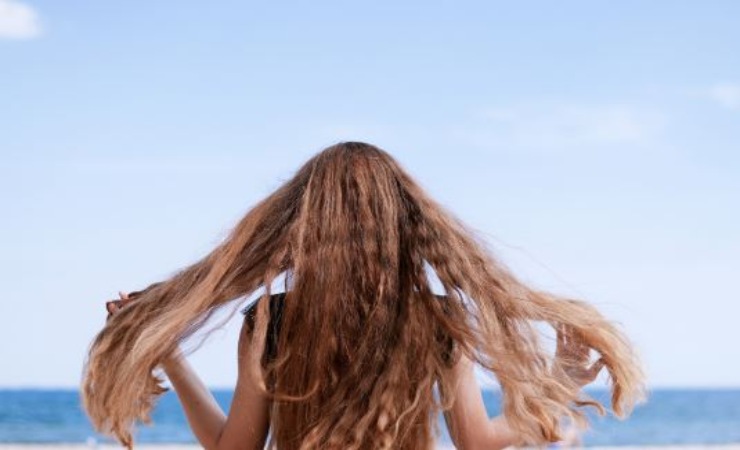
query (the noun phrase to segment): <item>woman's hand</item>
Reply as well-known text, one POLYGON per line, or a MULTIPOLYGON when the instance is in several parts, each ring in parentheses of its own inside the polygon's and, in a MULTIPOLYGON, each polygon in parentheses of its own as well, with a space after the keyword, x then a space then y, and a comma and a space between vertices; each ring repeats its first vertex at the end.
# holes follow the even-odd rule
MULTIPOLYGON (((128 304, 136 300, 141 293, 138 291, 128 293, 119 290, 119 300, 111 300, 106 302, 106 308, 108 312, 107 321, 115 314, 128 304)), ((161 366, 166 369, 173 367, 182 362, 184 358, 184 356, 178 347, 161 361, 161 366)))
POLYGON ((122 308, 129 303, 135 300, 136 297, 133 297, 123 291, 119 291, 119 299, 106 302, 106 308, 108 313, 107 320, 108 320, 116 313, 122 308))
POLYGON ((562 369, 565 375, 574 383, 578 386, 582 387, 594 381, 605 364, 603 358, 600 358, 592 364, 590 364, 590 349, 575 329, 560 323, 557 327, 557 335, 556 362, 562 369))

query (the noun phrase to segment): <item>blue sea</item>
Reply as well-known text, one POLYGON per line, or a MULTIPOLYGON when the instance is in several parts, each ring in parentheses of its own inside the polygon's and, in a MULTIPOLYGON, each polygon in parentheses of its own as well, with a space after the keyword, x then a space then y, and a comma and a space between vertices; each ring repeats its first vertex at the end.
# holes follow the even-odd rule
MULTIPOLYGON (((647 445, 740 443, 740 390, 653 390, 647 403, 637 408, 631 418, 623 422, 610 417, 593 419, 593 427, 584 437, 585 445, 647 445)), ((82 443, 91 441, 106 442, 111 440, 94 433, 80 407, 78 391, 73 390, 0 390, 0 443, 82 443)), ((189 429, 176 395, 170 391, 161 398, 153 414, 154 424, 150 426, 139 426, 136 440, 141 443, 197 443, 189 429)), ((499 413, 499 393, 492 391, 484 391, 484 399, 491 416, 499 413)), ((227 412, 231 399, 231 391, 215 390, 214 395, 227 412)), ((599 391, 591 394, 603 399, 608 393, 599 391)), ((450 442, 444 435, 440 441, 450 442)))

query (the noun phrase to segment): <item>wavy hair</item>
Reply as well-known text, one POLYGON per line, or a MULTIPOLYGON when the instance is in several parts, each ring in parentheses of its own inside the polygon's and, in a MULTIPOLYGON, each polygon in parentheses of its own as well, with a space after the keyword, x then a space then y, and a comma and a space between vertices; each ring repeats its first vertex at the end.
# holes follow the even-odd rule
MULTIPOLYGON (((426 194, 392 156, 377 147, 362 142, 342 142, 325 149, 306 162, 290 180, 252 207, 220 244, 198 262, 139 292, 138 299, 116 313, 93 340, 85 362, 81 393, 83 405, 94 426, 131 449, 136 421, 151 423, 150 411, 165 389, 156 369, 159 363, 184 340, 203 327, 215 310, 264 289, 263 300, 270 296, 272 282, 284 272, 288 284, 276 359, 261 363, 262 389, 272 398, 271 449, 428 449, 435 439, 437 414, 451 407, 452 377, 445 341, 453 341, 455 358, 464 354, 496 377, 502 390, 503 413, 524 443, 537 444, 559 440, 563 421, 587 423, 582 406, 591 405, 603 413, 605 407, 558 374, 556 358, 544 343, 537 322, 570 327, 573 336, 600 355, 609 374, 612 411, 622 418, 643 395, 643 373, 632 346, 620 330, 587 303, 537 290, 518 280, 465 224, 426 194), (434 270, 446 293, 442 299, 432 292, 427 274, 428 267, 434 270)), ((252 339, 266 340, 269 302, 260 300, 252 339)))

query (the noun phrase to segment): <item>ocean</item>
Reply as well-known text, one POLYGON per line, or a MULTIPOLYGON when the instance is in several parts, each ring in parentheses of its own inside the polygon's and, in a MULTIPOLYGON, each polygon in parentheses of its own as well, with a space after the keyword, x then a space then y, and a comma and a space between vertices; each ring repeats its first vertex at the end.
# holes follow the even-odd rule
MULTIPOLYGON (((584 444, 588 446, 711 444, 740 443, 740 390, 674 390, 662 389, 651 391, 648 403, 638 407, 630 418, 623 422, 610 417, 593 419, 593 428, 584 435, 584 444)), ((59 443, 112 442, 94 432, 80 407, 78 391, 72 390, 57 390, 8 389, 0 391, 0 443, 59 443)), ((197 443, 190 431, 176 395, 170 391, 161 398, 153 414, 154 423, 150 426, 140 426, 136 436, 139 443, 197 443)), ((499 394, 494 391, 484 391, 484 400, 490 415, 499 413, 499 394)), ((227 412, 231 399, 231 391, 215 390, 214 395, 227 412)), ((603 399, 608 393, 595 390, 592 395, 603 399)), ((440 442, 450 442, 442 425, 443 435, 440 442)))

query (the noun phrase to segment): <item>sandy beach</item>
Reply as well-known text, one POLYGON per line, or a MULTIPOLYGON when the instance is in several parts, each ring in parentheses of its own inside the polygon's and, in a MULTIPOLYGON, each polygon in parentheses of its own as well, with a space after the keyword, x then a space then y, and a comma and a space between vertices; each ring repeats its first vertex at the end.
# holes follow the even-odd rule
MULTIPOLYGON (((0 444, 0 450, 105 450, 116 450, 122 448, 118 446, 104 445, 66 444, 0 444)), ((713 450, 740 450, 740 443, 735 444, 723 445, 695 445, 663 446, 630 446, 608 447, 584 447, 592 450, 702 450, 706 449, 713 450)), ((160 445, 143 445, 134 447, 143 450, 196 450, 202 448, 196 445, 162 444, 160 445)), ((456 450, 452 446, 440 446, 437 450, 456 450)))

